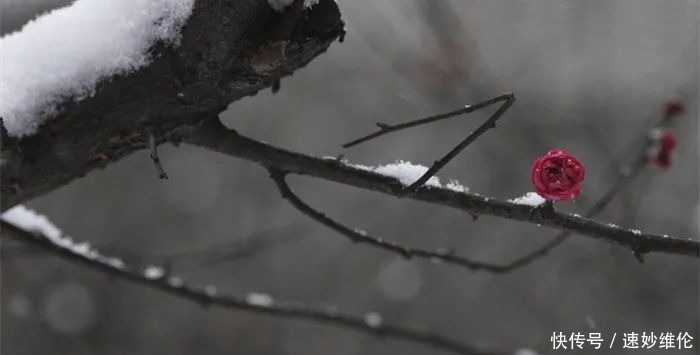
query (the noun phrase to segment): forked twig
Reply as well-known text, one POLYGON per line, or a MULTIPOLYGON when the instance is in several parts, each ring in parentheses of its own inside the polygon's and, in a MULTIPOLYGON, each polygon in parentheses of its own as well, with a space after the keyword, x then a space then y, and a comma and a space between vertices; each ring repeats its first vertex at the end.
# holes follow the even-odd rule
POLYGON ((522 221, 576 233, 580 235, 615 243, 630 248, 640 254, 659 252, 700 257, 700 243, 690 239, 651 234, 556 211, 549 211, 545 214, 532 215, 532 207, 499 200, 445 187, 433 187, 406 193, 405 186, 393 176, 385 175, 334 159, 314 157, 290 151, 249 138, 227 128, 217 119, 213 119, 203 124, 191 127, 191 131, 183 132, 182 141, 235 157, 251 161, 266 168, 272 167, 293 174, 305 175, 398 197, 403 197, 458 209, 470 214, 479 215, 491 215, 513 220, 522 221))
POLYGON ((368 135, 364 136, 342 145, 343 148, 348 148, 387 134, 397 131, 434 122, 473 112, 492 105, 499 102, 508 100, 508 98, 514 96, 510 93, 506 93, 478 103, 473 105, 468 105, 462 108, 449 112, 438 114, 415 120, 393 125, 377 122, 379 130, 368 135))
POLYGON ((483 270, 493 272, 500 272, 503 266, 496 265, 470 260, 454 254, 448 250, 438 250, 432 251, 408 247, 386 240, 368 235, 366 232, 350 228, 338 222, 312 207, 307 204, 291 190, 285 179, 286 173, 277 169, 269 168, 271 178, 275 183, 283 198, 290 202, 297 210, 324 225, 344 236, 356 243, 366 243, 376 247, 402 256, 407 259, 414 257, 427 259, 435 261, 458 265, 473 270, 483 270))
POLYGON ((490 116, 488 120, 481 125, 455 147, 439 160, 435 161, 429 169, 417 180, 409 186, 405 188, 405 192, 414 192, 432 177, 451 160, 487 131, 494 127, 499 118, 508 110, 515 100, 513 93, 506 93, 484 101, 471 106, 467 106, 461 109, 416 120, 396 125, 378 124, 380 130, 374 133, 347 143, 342 146, 346 148, 389 133, 408 128, 429 123, 467 113, 490 106, 499 102, 503 102, 499 108, 490 116))
POLYGON ((515 100, 514 94, 510 93, 505 95, 505 100, 501 106, 492 114, 490 118, 469 135, 454 148, 443 157, 437 161, 416 181, 406 188, 407 191, 415 191, 431 178, 451 160, 473 142, 490 129, 495 127, 497 121, 512 105, 515 100))

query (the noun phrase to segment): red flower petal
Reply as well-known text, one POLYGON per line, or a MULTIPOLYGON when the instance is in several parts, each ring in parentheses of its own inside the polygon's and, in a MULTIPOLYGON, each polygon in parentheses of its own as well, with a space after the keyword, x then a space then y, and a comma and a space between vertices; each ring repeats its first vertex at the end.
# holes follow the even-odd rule
POLYGON ((533 184, 538 194, 544 198, 550 200, 571 200, 579 196, 583 190, 581 183, 585 177, 585 168, 581 162, 566 151, 559 149, 555 149, 550 151, 542 157, 538 158, 533 165, 531 174, 533 184))

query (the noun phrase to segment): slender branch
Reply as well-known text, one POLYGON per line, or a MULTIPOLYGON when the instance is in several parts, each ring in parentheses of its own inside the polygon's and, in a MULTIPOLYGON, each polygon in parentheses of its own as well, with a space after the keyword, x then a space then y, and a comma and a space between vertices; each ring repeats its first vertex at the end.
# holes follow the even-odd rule
POLYGON ((365 243, 390 252, 400 255, 407 259, 414 257, 440 261, 446 263, 458 265, 473 270, 484 270, 494 272, 499 272, 502 267, 497 265, 493 265, 476 261, 472 261, 463 257, 455 255, 447 250, 438 250, 432 251, 402 246, 400 244, 375 237, 369 235, 365 232, 350 228, 336 221, 308 205, 292 191, 285 179, 286 173, 276 169, 270 168, 270 175, 283 197, 302 213, 346 237, 355 243, 365 243))
POLYGON ((347 328, 377 336, 383 339, 396 339, 431 346, 437 349, 468 355, 488 355, 505 354, 505 352, 487 351, 435 333, 411 329, 384 323, 378 314, 358 316, 340 312, 332 307, 322 309, 300 304, 275 301, 268 297, 262 300, 250 295, 220 294, 211 286, 200 288, 189 286, 179 278, 165 275, 158 277, 137 270, 121 262, 113 262, 120 259, 104 256, 93 250, 88 253, 77 252, 74 248, 58 244, 44 234, 27 231, 3 220, 1 222, 3 238, 7 238, 38 247, 63 259, 80 264, 90 269, 179 297, 207 307, 214 306, 264 314, 284 318, 305 320, 318 323, 323 323, 343 328, 347 328))
POLYGON ((415 191, 419 188, 432 177, 450 161, 488 130, 495 127, 497 120, 508 110, 515 100, 514 94, 510 93, 505 95, 505 100, 501 106, 493 113, 491 117, 468 136, 454 148, 443 157, 437 161, 416 181, 406 188, 407 191, 415 191))
MULTIPOLYGON (((615 196, 638 176, 646 165, 644 158, 640 163, 638 162, 633 165, 629 173, 625 174, 621 174, 615 184, 609 188, 605 194, 589 209, 585 215, 588 218, 592 218, 598 215, 612 201, 615 196)), ((506 273, 525 266, 546 255, 567 240, 571 236, 571 232, 565 231, 560 233, 543 245, 529 253, 501 267, 498 272, 506 273)))
POLYGON ((149 132, 149 136, 150 158, 152 159, 155 166, 158 172, 160 179, 168 179, 168 176, 163 167, 160 161, 157 148, 158 145, 155 139, 155 135, 151 132, 149 132))
POLYGON ((341 146, 344 148, 348 148, 387 134, 397 131, 430 123, 473 112, 492 105, 499 102, 508 100, 513 94, 503 94, 473 105, 468 105, 462 108, 456 110, 427 117, 411 121, 393 125, 382 123, 377 123, 379 130, 375 132, 346 143, 341 146))
POLYGON ((491 215, 514 220, 538 224, 622 245, 629 248, 639 255, 651 252, 657 252, 700 257, 700 244, 694 240, 644 233, 640 231, 621 228, 612 224, 602 223, 578 216, 565 214, 551 209, 533 212, 532 207, 494 199, 471 193, 457 191, 442 187, 431 187, 407 192, 404 185, 394 177, 384 175, 334 159, 319 158, 289 151, 245 137, 225 127, 215 117, 202 124, 194 126, 180 132, 183 142, 195 145, 235 157, 256 162, 266 168, 272 168, 291 173, 315 177, 355 187, 379 192, 398 197, 403 197, 462 210, 472 215, 491 215))
MULTIPOLYGON (((615 182, 606 192, 584 215, 588 218, 593 218, 603 211, 619 192, 636 179, 648 164, 647 150, 653 142, 647 136, 645 144, 642 147, 635 160, 630 164, 618 170, 617 178, 615 182)), ((567 240, 572 233, 566 231, 560 233, 543 245, 536 249, 502 267, 501 272, 509 272, 525 266, 546 255, 567 240)), ((664 117, 651 128, 658 129, 667 128, 672 121, 664 117)), ((637 255, 641 262, 641 255, 637 255)), ((646 136, 649 132, 644 132, 646 136)))

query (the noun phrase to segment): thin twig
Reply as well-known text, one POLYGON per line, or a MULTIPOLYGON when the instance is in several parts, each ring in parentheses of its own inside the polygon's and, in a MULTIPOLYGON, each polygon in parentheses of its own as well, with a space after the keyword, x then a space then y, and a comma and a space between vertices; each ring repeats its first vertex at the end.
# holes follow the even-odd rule
POLYGON ((505 113, 515 100, 514 94, 510 93, 505 95, 505 100, 501 106, 493 113, 491 117, 468 136, 454 148, 443 157, 437 161, 416 181, 405 189, 412 192, 418 189, 441 169, 451 160, 473 142, 488 130, 495 127, 497 120, 505 113))
POLYGON ((487 351, 435 333, 386 324, 376 314, 372 317, 358 316, 340 312, 332 306, 324 309, 300 304, 281 302, 268 299, 262 302, 245 295, 216 293, 212 287, 199 288, 187 285, 179 278, 168 276, 157 278, 149 277, 144 273, 128 265, 111 263, 103 260, 119 260, 119 259, 103 256, 94 251, 89 254, 79 253, 72 249, 55 243, 45 235, 24 230, 3 220, 1 223, 3 236, 26 244, 33 245, 62 258, 85 266, 90 269, 104 273, 112 277, 117 277, 191 301, 206 307, 215 306, 275 316, 290 319, 298 319, 352 329, 377 336, 383 339, 397 339, 430 346, 443 350, 466 355, 504 355, 506 352, 487 351))
POLYGON ((379 130, 368 135, 364 136, 342 145, 343 148, 348 148, 390 133, 401 130, 434 122, 465 114, 467 114, 492 105, 499 102, 508 100, 513 95, 509 93, 506 93, 478 103, 473 105, 468 105, 462 108, 456 110, 427 117, 399 124, 393 125, 382 123, 377 123, 379 130))
POLYGON ((700 257, 700 243, 694 240, 646 233, 555 211, 533 214, 530 206, 520 205, 466 192, 461 192, 443 187, 431 187, 412 192, 406 192, 403 184, 394 177, 384 175, 334 159, 319 158, 282 149, 241 135, 227 128, 215 118, 201 125, 191 127, 186 131, 181 131, 183 142, 254 162, 266 168, 272 167, 290 173, 311 176, 351 186, 383 193, 397 197, 403 197, 458 209, 473 215, 489 215, 546 226, 622 245, 640 253, 659 252, 700 257))
POLYGON ((157 148, 158 145, 156 141, 155 136, 153 132, 149 132, 149 137, 150 157, 153 161, 156 168, 158 172, 160 179, 168 179, 168 175, 163 168, 160 161, 157 148))
POLYGON ((376 247, 399 255, 407 259, 414 257, 423 258, 435 261, 458 265, 473 270, 484 270, 494 272, 499 272, 502 267, 498 265, 493 265, 476 261, 472 261, 463 257, 454 254, 447 250, 438 250, 432 251, 408 247, 386 240, 368 235, 366 232, 350 228, 334 220, 323 213, 313 208, 307 204, 292 191, 285 179, 286 173, 276 169, 269 169, 271 178, 275 183, 283 198, 290 202, 294 207, 304 214, 344 236, 348 238, 355 243, 366 243, 376 247))
MULTIPOLYGON (((621 190, 635 179, 643 170, 646 164, 643 159, 641 164, 635 163, 628 174, 621 174, 615 184, 609 188, 605 194, 589 209, 585 215, 588 218, 592 218, 598 215, 621 190)), ((506 265, 501 266, 497 272, 506 273, 525 266, 546 255, 565 241, 571 236, 572 232, 564 231, 557 235, 548 242, 531 252, 513 261, 506 265)))
MULTIPOLYGON (((647 137, 645 137, 645 143, 642 147, 635 160, 630 164, 618 170, 617 178, 615 182, 606 192, 584 215, 588 218, 593 218, 600 214, 614 198, 617 194, 638 177, 641 172, 648 166, 648 162, 647 151, 653 142, 647 137)), ((563 243, 571 236, 571 232, 565 231, 560 233, 543 245, 523 256, 507 264, 502 266, 500 272, 509 272, 525 266, 546 255, 563 243)), ((653 129, 660 129, 667 128, 672 121, 665 117, 664 117, 651 128, 653 129)), ((643 136, 648 136, 648 131, 645 131, 643 136)), ((637 255, 641 262, 641 255, 637 255)))

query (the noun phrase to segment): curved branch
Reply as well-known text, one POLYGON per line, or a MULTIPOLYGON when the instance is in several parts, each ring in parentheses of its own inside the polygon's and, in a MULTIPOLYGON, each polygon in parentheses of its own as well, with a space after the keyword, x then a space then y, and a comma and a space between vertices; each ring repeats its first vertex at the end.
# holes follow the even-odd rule
POLYGON ((270 167, 270 175, 283 197, 302 213, 346 237, 355 243, 366 243, 373 246, 399 255, 407 259, 415 257, 438 261, 465 267, 472 270, 483 270, 493 272, 502 272, 503 266, 496 265, 470 260, 452 253, 446 250, 438 250, 432 251, 416 248, 406 247, 400 244, 371 236, 362 231, 355 230, 343 225, 308 205, 292 191, 285 179, 286 173, 270 167))
POLYGON ((189 286, 179 278, 166 275, 155 275, 140 271, 125 264, 119 259, 102 255, 93 249, 86 253, 77 252, 70 244, 59 244, 40 232, 28 231, 2 220, 2 237, 34 246, 67 260, 80 264, 92 270, 116 277, 188 300, 207 307, 214 306, 269 315, 283 318, 304 320, 352 329, 386 339, 396 339, 431 346, 438 349, 466 355, 505 355, 505 352, 487 351, 435 333, 411 329, 384 323, 378 314, 368 314, 363 317, 340 312, 332 307, 322 309, 301 304, 276 301, 268 297, 256 297, 252 295, 220 294, 211 286, 200 288, 189 286))
POLYGON ((273 168, 290 173, 311 176, 355 187, 379 192, 397 197, 403 197, 462 210, 474 215, 489 215, 546 226, 563 231, 571 232, 621 245, 631 249, 638 256, 652 252, 656 252, 700 257, 700 243, 694 240, 644 233, 637 230, 621 228, 613 224, 602 223, 582 217, 561 213, 552 208, 534 208, 471 193, 460 192, 447 188, 423 186, 415 192, 405 191, 405 186, 395 178, 357 167, 339 160, 330 158, 319 158, 289 151, 239 135, 236 131, 228 129, 217 120, 211 119, 200 125, 194 126, 180 132, 183 142, 198 146, 235 157, 255 162, 267 168, 273 168))

